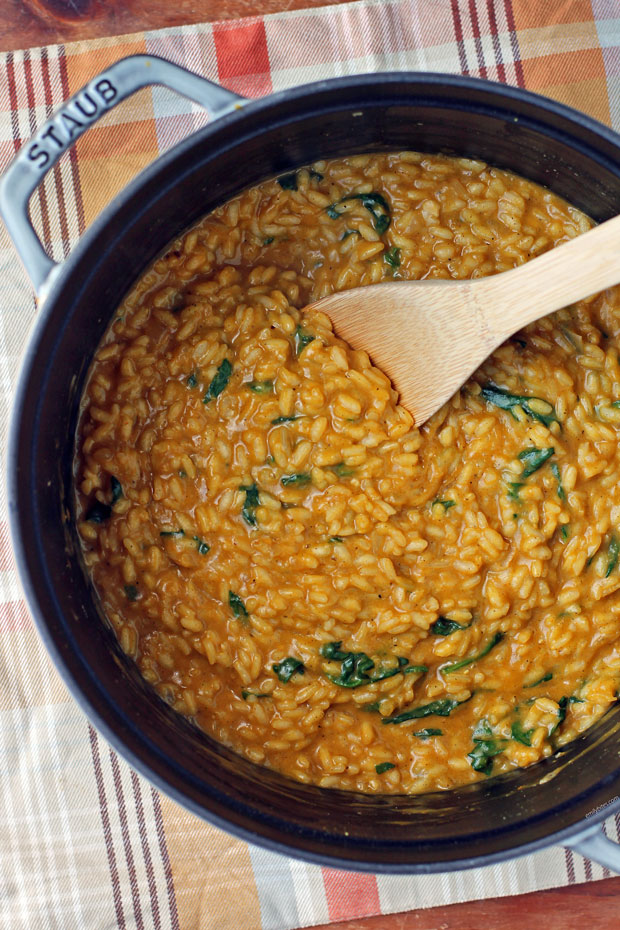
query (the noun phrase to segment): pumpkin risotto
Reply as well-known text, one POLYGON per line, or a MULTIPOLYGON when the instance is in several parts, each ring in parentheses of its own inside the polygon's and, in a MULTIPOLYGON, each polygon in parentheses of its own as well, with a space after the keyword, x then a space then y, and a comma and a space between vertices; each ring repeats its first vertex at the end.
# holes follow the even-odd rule
POLYGON ((579 234, 592 224, 583 214, 531 182, 475 161, 405 152, 321 162, 245 191, 188 232, 144 275, 122 305, 96 354, 85 390, 77 453, 78 521, 86 564, 121 645, 163 698, 237 753, 303 782, 364 792, 407 793, 449 788, 536 762, 591 725, 617 699, 620 682, 620 291, 611 291, 545 318, 506 342, 440 412, 418 431, 383 373, 334 334, 325 315, 300 309, 335 290, 398 278, 473 277, 507 270, 579 234))

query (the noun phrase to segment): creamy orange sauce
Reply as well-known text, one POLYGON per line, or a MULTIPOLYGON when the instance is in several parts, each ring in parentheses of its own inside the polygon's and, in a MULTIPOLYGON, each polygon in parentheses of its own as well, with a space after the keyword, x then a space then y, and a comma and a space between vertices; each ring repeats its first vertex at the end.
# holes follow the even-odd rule
POLYGON ((334 290, 399 278, 467 277, 504 271, 584 231, 591 221, 552 194, 523 179, 469 160, 403 153, 334 160, 252 188, 221 208, 172 246, 127 296, 97 353, 86 389, 76 463, 79 523, 86 563, 121 644, 164 699, 234 750, 301 781, 367 792, 419 792, 451 787, 536 762, 592 724, 617 697, 620 675, 619 521, 620 307, 616 290, 544 319, 502 346, 452 401, 418 431, 384 374, 334 335, 327 317, 300 309, 334 290))

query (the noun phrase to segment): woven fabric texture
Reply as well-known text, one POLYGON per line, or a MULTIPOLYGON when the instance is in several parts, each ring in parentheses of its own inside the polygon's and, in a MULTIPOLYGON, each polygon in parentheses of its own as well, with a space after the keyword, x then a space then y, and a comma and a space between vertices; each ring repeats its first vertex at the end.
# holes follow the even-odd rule
MULTIPOLYGON (((0 926, 12 930, 63 928, 176 928, 190 930, 285 930, 338 920, 534 890, 602 878, 610 873, 559 847, 503 864, 467 872, 418 877, 387 877, 340 872, 292 860, 243 843, 195 818, 152 788, 106 745, 73 702, 47 657, 22 598, 8 534, 5 484, 0 497, 0 926)), ((505 82, 552 96, 620 130, 620 6, 613 0, 363 0, 351 4, 6 53, 0 56, 0 171, 57 106, 113 60, 138 52, 161 55, 250 98, 330 76, 386 70, 419 70, 463 73, 505 82)), ((163 151, 203 124, 206 118, 198 107, 160 88, 142 91, 110 113, 67 154, 31 199, 32 219, 51 257, 61 262, 96 215, 130 179, 163 151)), ((0 454, 5 460, 8 417, 19 362, 36 309, 33 293, 5 230, 0 227, 0 454)), ((608 836, 619 840, 620 817, 606 822, 608 836)))

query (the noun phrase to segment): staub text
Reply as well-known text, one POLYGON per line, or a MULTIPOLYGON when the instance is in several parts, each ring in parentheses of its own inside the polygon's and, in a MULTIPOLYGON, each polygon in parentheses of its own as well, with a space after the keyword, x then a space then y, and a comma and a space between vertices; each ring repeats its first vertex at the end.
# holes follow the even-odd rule
POLYGON ((117 100, 118 90, 108 78, 98 81, 72 98, 35 137, 27 152, 29 160, 43 170, 62 152, 71 145, 74 140, 107 109, 117 100))

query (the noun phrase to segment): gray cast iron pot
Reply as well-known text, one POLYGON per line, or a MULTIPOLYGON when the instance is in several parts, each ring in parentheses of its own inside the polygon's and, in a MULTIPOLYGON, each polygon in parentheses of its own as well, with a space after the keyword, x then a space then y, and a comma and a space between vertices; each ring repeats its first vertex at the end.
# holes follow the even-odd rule
POLYGON ((601 820, 620 809, 620 705, 612 709, 589 732, 544 762, 454 791, 410 797, 365 796, 301 785, 246 761, 211 740, 157 697, 119 648, 84 572, 73 522, 72 463, 79 400, 90 360, 112 314, 141 272, 188 226, 247 186, 320 158, 403 148, 475 156, 544 184, 600 222, 620 212, 620 136, 583 115, 524 91, 474 79, 419 73, 376 74, 331 80, 278 93, 258 101, 247 101, 162 59, 138 55, 116 63, 65 104, 21 151, 0 184, 0 212, 36 289, 41 307, 25 356, 12 419, 9 459, 10 513, 14 547, 28 603, 44 641, 73 695, 104 736, 138 771, 193 812, 250 841, 316 862, 378 872, 422 873, 489 864, 560 842, 620 872, 620 850, 600 829, 601 820), (148 84, 162 84, 205 106, 215 119, 142 172, 86 231, 67 261, 57 266, 47 257, 27 218, 27 201, 45 174, 79 135, 125 97, 148 84))

